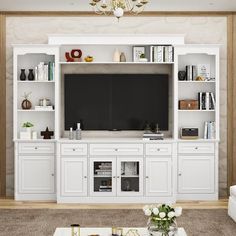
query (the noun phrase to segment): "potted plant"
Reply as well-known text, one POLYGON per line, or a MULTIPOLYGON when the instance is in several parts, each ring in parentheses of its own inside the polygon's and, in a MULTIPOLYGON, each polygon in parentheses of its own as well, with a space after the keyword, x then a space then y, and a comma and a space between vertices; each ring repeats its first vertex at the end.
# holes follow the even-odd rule
POLYGON ((26 129, 27 132, 31 132, 31 130, 34 125, 33 124, 29 122, 24 122, 26 123, 23 123, 22 127, 26 129))
POLYGON ((178 217, 182 214, 182 208, 180 207, 173 208, 171 205, 164 204, 160 204, 158 205, 152 205, 148 206, 148 205, 143 208, 144 214, 149 217, 148 224, 148 228, 150 235, 157 236, 167 236, 176 235, 177 230, 177 226, 176 219, 178 217))
POLYGON ((148 60, 143 52, 140 56, 139 61, 142 62, 147 62, 148 60))

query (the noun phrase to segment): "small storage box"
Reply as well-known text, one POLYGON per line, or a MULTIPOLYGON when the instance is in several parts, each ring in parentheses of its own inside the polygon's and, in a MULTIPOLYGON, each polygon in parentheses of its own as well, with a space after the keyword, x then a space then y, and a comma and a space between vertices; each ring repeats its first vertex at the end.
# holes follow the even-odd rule
POLYGON ((197 110, 199 109, 199 105, 198 100, 180 100, 179 103, 179 109, 182 110, 197 110))

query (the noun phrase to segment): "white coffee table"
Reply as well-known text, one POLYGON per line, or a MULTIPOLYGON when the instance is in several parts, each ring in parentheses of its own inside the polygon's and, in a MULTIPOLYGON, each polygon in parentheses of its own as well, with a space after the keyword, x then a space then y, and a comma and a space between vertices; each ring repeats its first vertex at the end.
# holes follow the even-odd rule
MULTIPOLYGON (((80 231, 80 236, 87 236, 93 234, 98 234, 101 236, 111 236, 112 232, 112 229, 110 228, 82 228, 81 226, 80 231)), ((55 232, 53 236, 71 236, 71 228, 56 228, 55 232)), ((147 228, 122 228, 123 230, 123 234, 125 234, 131 229, 137 229, 140 236, 149 236, 149 234, 147 228)), ((178 228, 178 232, 177 236, 187 236, 186 232, 185 232, 184 228, 178 228)))

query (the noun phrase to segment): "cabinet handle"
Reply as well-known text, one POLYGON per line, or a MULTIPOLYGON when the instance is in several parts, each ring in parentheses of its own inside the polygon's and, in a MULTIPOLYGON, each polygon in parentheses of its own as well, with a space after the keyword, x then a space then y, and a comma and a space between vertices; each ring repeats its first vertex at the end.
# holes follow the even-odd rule
POLYGON ((146 176, 146 179, 150 178, 148 177, 150 176, 146 176))
POLYGON ((182 176, 182 174, 180 173, 177 175, 182 176))
POLYGON ((157 148, 158 153, 160 150, 160 148, 157 148))
POLYGON ((115 151, 118 151, 117 147, 116 149, 115 147, 115 151))
POLYGON ((116 177, 117 176, 113 176, 114 180, 116 177))
POLYGON ((77 150, 73 148, 73 151, 75 151, 77 150))
POLYGON ((117 176, 117 178, 120 178, 120 176, 117 176))
POLYGON ((36 150, 39 148, 37 147, 33 148, 36 150))
POLYGON ((54 173, 53 173, 50 175, 54 177, 54 173))
POLYGON ((195 147, 195 150, 198 150, 198 147, 195 147))
POLYGON ((87 176, 84 176, 85 179, 87 179, 87 176))

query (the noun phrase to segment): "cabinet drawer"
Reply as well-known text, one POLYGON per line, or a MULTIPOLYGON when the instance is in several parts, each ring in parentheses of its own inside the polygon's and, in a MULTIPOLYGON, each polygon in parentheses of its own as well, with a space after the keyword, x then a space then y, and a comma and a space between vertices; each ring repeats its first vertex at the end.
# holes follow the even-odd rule
POLYGON ((19 146, 19 154, 25 154, 29 153, 36 154, 53 154, 54 152, 54 143, 20 143, 19 146))
POLYGON ((87 144, 61 144, 61 155, 77 155, 75 156, 80 155, 87 155, 87 144))
POLYGON ((171 155, 172 153, 172 145, 170 144, 146 144, 146 155, 171 155))
POLYGON ((90 155, 143 155, 143 145, 141 144, 91 144, 90 147, 90 155))
POLYGON ((178 152, 181 153, 186 153, 190 154, 195 153, 199 154, 204 153, 214 153, 214 143, 179 143, 178 148, 178 152))

